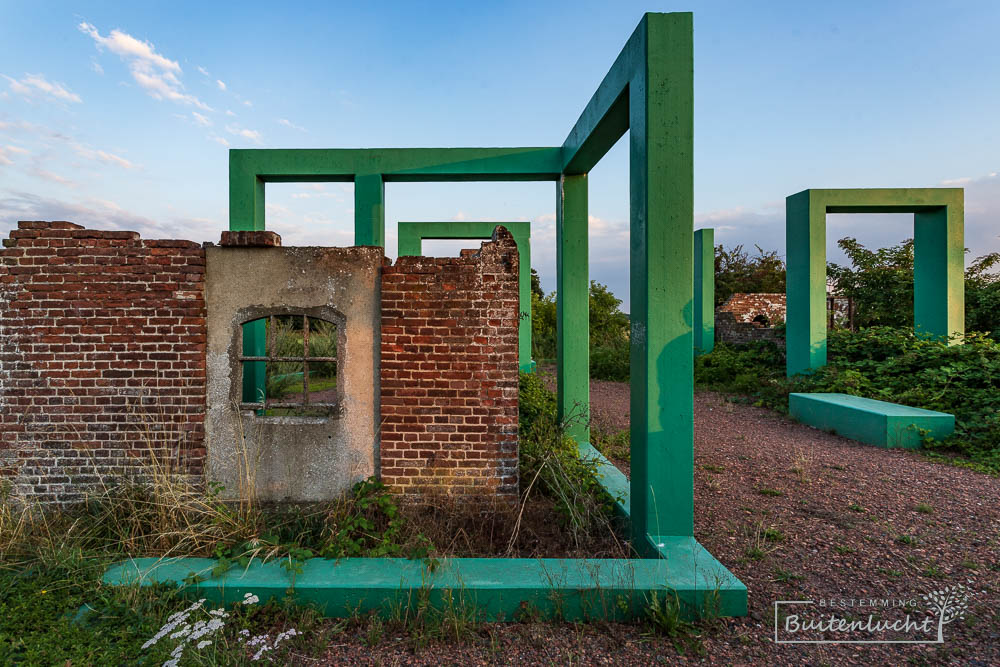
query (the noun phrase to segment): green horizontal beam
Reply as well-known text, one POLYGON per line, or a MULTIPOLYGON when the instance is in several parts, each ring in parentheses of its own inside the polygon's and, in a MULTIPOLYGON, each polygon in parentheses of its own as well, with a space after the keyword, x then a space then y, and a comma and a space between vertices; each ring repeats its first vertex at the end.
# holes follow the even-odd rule
POLYGON ((220 605, 235 605, 249 592, 263 601, 284 598, 289 591, 298 602, 315 605, 328 618, 374 613, 390 617, 426 601, 440 609, 450 602, 474 609, 479 621, 515 621, 520 614, 538 611, 543 617, 570 620, 621 620, 643 616, 650 594, 677 594, 688 617, 694 616, 717 593, 721 615, 745 615, 745 588, 726 579, 728 572, 690 537, 665 546, 669 558, 639 560, 617 559, 517 559, 461 558, 427 561, 387 558, 310 559, 301 564, 301 572, 289 572, 278 559, 265 563, 255 560, 246 568, 237 566, 218 576, 211 575, 219 561, 203 558, 135 558, 112 565, 102 579, 106 585, 136 585, 173 584, 184 587, 187 592, 220 605))

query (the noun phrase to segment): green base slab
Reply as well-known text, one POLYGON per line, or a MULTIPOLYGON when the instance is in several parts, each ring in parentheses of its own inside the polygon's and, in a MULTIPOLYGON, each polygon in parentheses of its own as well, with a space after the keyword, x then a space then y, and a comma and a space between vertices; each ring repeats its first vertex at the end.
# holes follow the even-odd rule
POLYGON ((823 430, 829 430, 848 438, 886 448, 898 447, 912 449, 920 448, 925 434, 936 439, 943 439, 954 432, 955 415, 838 393, 791 393, 789 397, 789 411, 792 416, 802 422, 823 430))
POLYGON ((393 558, 309 559, 294 576, 277 562, 253 562, 247 569, 236 567, 217 577, 210 576, 218 561, 204 558, 138 559, 113 564, 103 577, 104 584, 115 585, 167 583, 182 585, 195 574, 206 579, 187 585, 189 592, 217 604, 233 604, 252 592, 263 602, 291 594, 300 602, 315 604, 322 613, 333 618, 372 612, 390 616, 425 601, 439 609, 450 604, 474 608, 480 621, 514 621, 526 613, 569 620, 613 619, 621 620, 642 616, 652 592, 661 596, 675 592, 687 616, 695 618, 706 605, 722 616, 746 614, 746 588, 692 538, 670 538, 661 559, 444 559, 433 563, 393 558))

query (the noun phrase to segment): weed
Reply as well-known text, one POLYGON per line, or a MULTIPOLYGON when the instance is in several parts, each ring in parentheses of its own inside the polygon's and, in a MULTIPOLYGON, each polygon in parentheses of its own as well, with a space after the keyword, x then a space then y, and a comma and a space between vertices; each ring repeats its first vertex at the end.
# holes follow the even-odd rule
POLYGON ((906 534, 902 534, 896 537, 896 543, 907 545, 913 545, 917 543, 917 538, 913 536, 906 534))
POLYGON ((867 511, 864 507, 857 503, 853 503, 847 507, 848 509, 854 512, 863 513, 867 511))
POLYGON ((705 470, 716 474, 720 474, 724 472, 724 467, 720 465, 709 464, 705 464, 700 467, 705 470))
POLYGON ((776 497, 785 496, 784 491, 777 489, 763 487, 758 489, 758 494, 766 496, 776 497))
POLYGON ((836 545, 835 550, 839 555, 844 555, 856 552, 856 549, 845 545, 836 545))
POLYGON ((774 569, 775 575, 773 581, 786 583, 792 581, 804 579, 803 575, 798 574, 785 570, 779 566, 774 569))
POLYGON ((926 503, 920 503, 916 505, 915 510, 919 513, 925 514, 929 514, 933 513, 933 507, 926 503))

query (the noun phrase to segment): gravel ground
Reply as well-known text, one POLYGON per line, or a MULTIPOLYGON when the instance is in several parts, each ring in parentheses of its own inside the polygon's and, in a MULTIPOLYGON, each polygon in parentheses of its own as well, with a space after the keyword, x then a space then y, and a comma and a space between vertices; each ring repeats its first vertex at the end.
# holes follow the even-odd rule
MULTIPOLYGON (((638 665, 681 662, 732 664, 923 664, 999 665, 1000 653, 1000 480, 980 473, 930 462, 911 452, 878 449, 797 424, 771 411, 734 403, 710 392, 695 396, 695 533, 700 542, 749 587, 749 617, 723 620, 703 629, 695 642, 677 648, 672 640, 646 638, 642 627, 618 625, 518 624, 484 626, 478 638, 457 644, 436 644, 415 653, 405 638, 389 636, 372 648, 365 646, 362 629, 343 634, 343 643, 330 645, 324 664, 591 664, 638 665), (917 600, 913 620, 922 621, 926 607, 920 595, 961 583, 972 591, 966 616, 944 626, 943 644, 777 644, 773 641, 775 600, 917 600)), ((591 390, 595 425, 610 433, 628 427, 628 385, 594 381, 591 390)), ((865 620, 869 610, 843 608, 838 615, 865 620)), ((878 612, 886 621, 903 617, 899 608, 878 612)), ((868 636, 839 634, 827 637, 864 638, 868 636)))

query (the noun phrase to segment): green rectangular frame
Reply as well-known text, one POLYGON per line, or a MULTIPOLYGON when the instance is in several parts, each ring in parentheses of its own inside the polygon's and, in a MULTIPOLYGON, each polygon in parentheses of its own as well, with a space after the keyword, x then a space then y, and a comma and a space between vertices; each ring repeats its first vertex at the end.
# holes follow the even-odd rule
MULTIPOLYGON (((525 148, 477 148, 230 150, 230 230, 264 230, 265 182, 355 182, 355 243, 384 246, 385 182, 480 181, 552 181, 556 182, 557 240, 557 388, 559 417, 567 421, 569 433, 583 446, 589 442, 589 302, 587 174, 621 137, 629 132, 631 347, 631 430, 630 529, 634 548, 646 558, 669 558, 677 546, 693 544, 693 318, 694 302, 693 157, 693 24, 692 13, 645 14, 561 146, 525 148)), ((742 596, 744 614, 746 588, 732 576, 731 588, 742 596)))
POLYGON ((496 226, 503 226, 511 233, 518 248, 519 266, 519 362, 521 372, 533 372, 535 365, 531 358, 531 319, 532 313, 530 287, 531 258, 530 243, 530 222, 523 221, 509 222, 455 221, 398 222, 398 239, 397 252, 398 256, 417 256, 422 254, 422 240, 481 239, 491 239, 496 226))
POLYGON ((960 188, 886 188, 882 189, 808 189, 786 198, 787 307, 786 328, 786 369, 789 376, 820 368, 827 362, 826 265, 826 214, 831 213, 914 213, 914 322, 916 331, 936 336, 955 337, 964 334, 964 190, 960 188))

